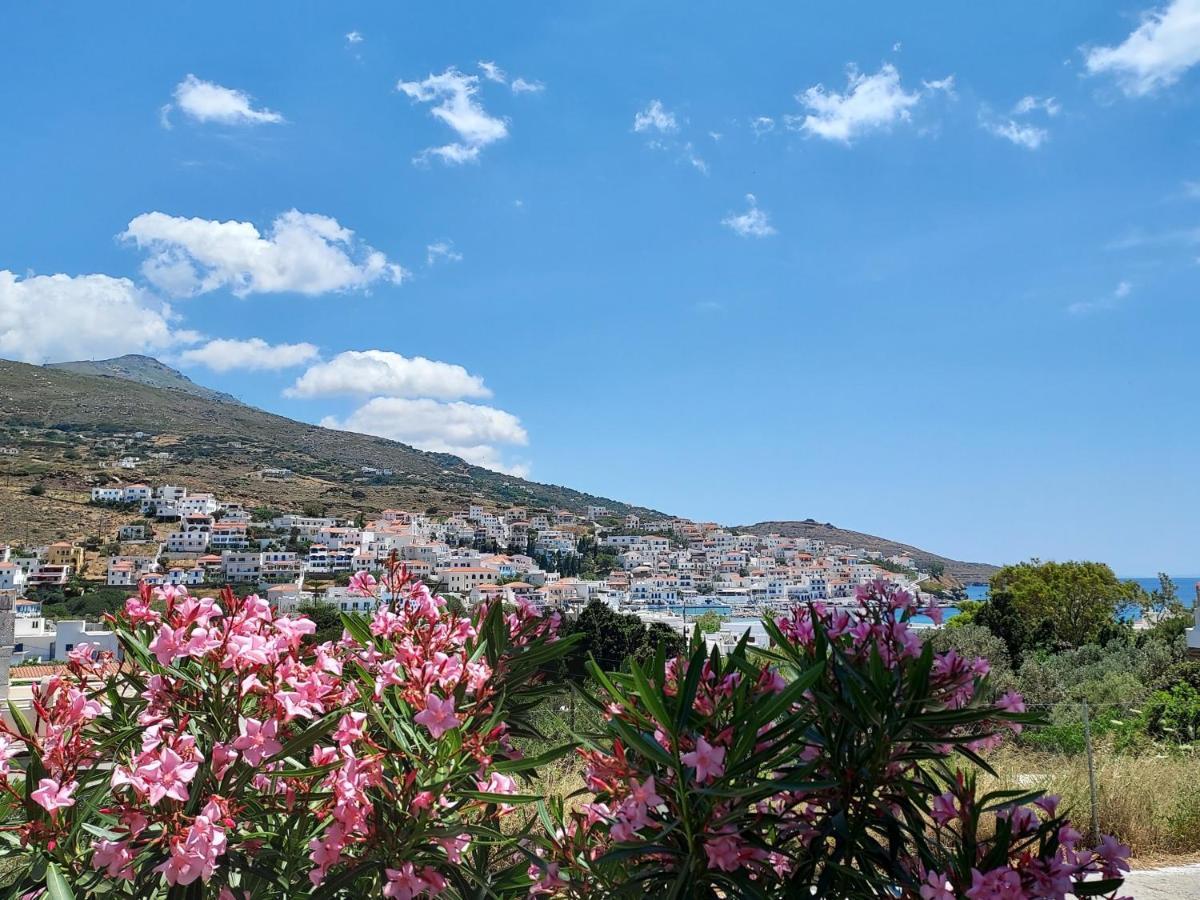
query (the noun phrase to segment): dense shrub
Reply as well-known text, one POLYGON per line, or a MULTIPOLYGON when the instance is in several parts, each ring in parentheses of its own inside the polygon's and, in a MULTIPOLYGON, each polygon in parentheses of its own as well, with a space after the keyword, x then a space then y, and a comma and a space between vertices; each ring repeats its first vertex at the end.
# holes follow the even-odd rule
POLYGON ((633 660, 626 673, 607 673, 593 662, 590 673, 603 690, 593 702, 605 725, 583 747, 589 800, 574 810, 555 798, 545 803, 538 859, 530 866, 537 893, 553 896, 791 897, 1017 898, 1107 894, 1120 882, 1077 883, 1093 874, 1118 875, 1128 850, 1107 839, 1098 855, 1080 849, 1080 836, 1056 812, 1056 802, 1018 791, 977 794, 974 781, 951 766, 956 753, 987 769, 978 752, 1031 721, 1015 694, 985 703, 987 663, 925 646, 907 624, 917 610, 909 594, 878 583, 862 596, 858 614, 812 606, 783 621, 764 623, 773 640, 771 649, 750 654, 744 642, 727 656, 706 653, 698 634, 687 656, 669 659, 661 652, 645 666, 633 660))
POLYGON ((344 616, 340 639, 310 646, 313 621, 277 615, 258 597, 193 598, 178 589, 144 590, 111 619, 128 664, 115 669, 85 644, 73 649, 67 671, 35 689, 32 717, 0 735, 0 851, 13 874, 12 895, 164 897, 489 897, 894 897, 935 900, 1113 895, 1129 851, 1108 838, 1093 852, 1057 811, 1056 800, 1020 791, 984 793, 952 764, 956 754, 984 767, 978 754, 1034 720, 1014 693, 989 701, 987 663, 925 646, 907 624, 918 611, 908 593, 880 583, 863 594, 857 614, 813 606, 766 625, 771 648, 707 654, 698 632, 687 654, 669 658, 663 645, 643 663, 632 657, 615 673, 591 660, 598 697, 580 691, 588 795, 578 807, 518 785, 570 747, 524 755, 517 747, 540 739, 535 721, 557 688, 544 680, 580 636, 558 639, 558 615, 484 604, 470 619, 453 615, 394 563, 381 584, 360 572, 352 587, 381 601, 372 618, 344 616))

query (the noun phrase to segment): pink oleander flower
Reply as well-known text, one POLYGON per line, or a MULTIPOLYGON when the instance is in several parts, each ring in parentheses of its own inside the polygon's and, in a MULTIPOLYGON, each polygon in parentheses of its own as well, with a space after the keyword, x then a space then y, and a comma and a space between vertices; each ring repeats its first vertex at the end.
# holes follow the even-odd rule
POLYGON ((1128 860, 1132 849, 1127 845, 1122 844, 1110 835, 1103 835, 1099 845, 1095 848, 1095 852, 1102 861, 1105 877, 1118 877, 1120 873, 1130 871, 1128 860))
POLYGON ((533 882, 530 888, 530 895, 535 896, 542 894, 553 894, 567 887, 568 883, 561 873, 559 864, 555 862, 540 865, 535 862, 528 867, 527 873, 533 882))
POLYGON ((225 830, 215 825, 220 813, 210 801, 182 834, 172 835, 169 840, 169 858, 154 870, 162 873, 170 885, 187 885, 197 880, 208 881, 215 870, 218 858, 224 854, 227 842, 225 830))
POLYGON ((339 726, 332 736, 335 742, 340 746, 348 745, 363 738, 365 724, 367 717, 365 713, 359 712, 351 712, 342 716, 339 720, 339 726))
POLYGON ((19 741, 6 735, 0 734, 0 779, 9 777, 12 773, 12 769, 9 765, 9 761, 22 752, 23 746, 19 741))
POLYGON ((695 750, 684 754, 680 757, 683 764, 695 768, 695 777, 698 782, 703 784, 722 775, 724 771, 725 748, 710 744, 702 735, 697 740, 695 750))
MULTIPOLYGON (((510 776, 497 772, 492 772, 487 781, 477 781, 477 788, 482 792, 497 794, 505 794, 509 795, 517 793, 517 786, 515 780, 510 776)), ((512 805, 501 803, 498 808, 500 815, 508 813, 514 808, 512 805)))
POLYGON ((663 799, 657 794, 654 777, 650 776, 641 783, 634 782, 630 790, 630 798, 642 806, 653 809, 663 804, 663 799))
POLYGON ((186 651, 178 633, 170 625, 162 624, 148 647, 155 656, 160 665, 169 666, 177 657, 186 655, 186 651))
POLYGON ((928 873, 920 888, 920 897, 924 900, 956 900, 953 887, 945 875, 935 871, 928 873))
POLYGON ((38 788, 31 793, 31 798, 46 810, 52 814, 59 809, 74 806, 75 800, 72 795, 77 786, 76 782, 72 781, 64 785, 54 778, 41 778, 38 784, 38 788))
POLYGON ((1025 900, 1025 894, 1022 888, 1020 875, 1015 871, 1007 867, 1002 867, 982 874, 978 869, 972 869, 972 884, 965 894, 969 900, 1025 900))
POLYGON ((425 726, 435 740, 439 740, 444 733, 459 726, 460 722, 455 713, 455 705, 452 698, 442 699, 431 693, 426 696, 426 708, 414 717, 415 722, 425 726))
POLYGON ((253 718, 244 718, 240 726, 240 736, 232 742, 233 748, 241 752, 246 762, 252 766, 258 766, 264 759, 274 756, 282 749, 282 745, 276 738, 278 723, 274 720, 267 720, 265 723, 253 718))
POLYGON ((382 890, 383 896, 395 900, 409 900, 424 895, 432 897, 444 889, 445 879, 431 867, 426 866, 418 873, 411 862, 405 862, 397 869, 389 868, 384 871, 387 881, 382 890))
POLYGON ((731 835, 723 835, 718 837, 707 839, 704 844, 704 849, 707 859, 709 868, 719 869, 726 872, 731 872, 741 867, 740 851, 741 845, 737 838, 731 835))
POLYGON ((356 573, 350 578, 349 585, 349 589, 350 593, 362 596, 373 596, 375 588, 378 582, 368 571, 363 570, 356 573))
POLYGON ((935 798, 931 806, 931 816, 938 825, 944 826, 949 822, 957 818, 959 814, 955 797, 952 792, 947 791, 935 798))
POLYGON ((132 880, 134 876, 131 864, 134 858, 134 853, 130 850, 128 841, 112 841, 104 839, 97 839, 93 844, 93 852, 91 864, 96 869, 104 869, 108 877, 126 880, 132 880))

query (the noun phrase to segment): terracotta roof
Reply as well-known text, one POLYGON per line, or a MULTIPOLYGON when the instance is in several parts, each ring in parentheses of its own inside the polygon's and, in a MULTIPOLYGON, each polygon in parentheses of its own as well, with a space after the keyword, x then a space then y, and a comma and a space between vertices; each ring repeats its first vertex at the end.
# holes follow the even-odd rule
MULTIPOLYGON (((59 665, 17 665, 10 668, 10 679, 29 680, 37 680, 65 672, 68 667, 64 664, 59 665)), ((119 666, 115 663, 111 663, 105 670, 106 674, 116 671, 119 666)))

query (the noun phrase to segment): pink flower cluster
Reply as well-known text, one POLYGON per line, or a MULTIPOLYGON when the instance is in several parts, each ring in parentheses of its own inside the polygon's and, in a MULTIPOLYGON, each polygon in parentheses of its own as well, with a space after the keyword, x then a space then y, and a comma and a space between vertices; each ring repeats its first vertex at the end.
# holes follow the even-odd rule
POLYGON ((666 662, 660 674, 613 674, 604 682, 607 734, 580 751, 592 800, 563 815, 529 869, 535 895, 583 897, 608 886, 661 877, 664 892, 673 883, 745 884, 755 895, 778 897, 805 894, 823 869, 836 823, 851 817, 871 833, 885 835, 904 807, 934 828, 941 866, 913 848, 901 860, 907 878, 893 869, 877 873, 877 892, 917 900, 1068 897, 1083 880, 1120 876, 1130 850, 1107 838, 1095 851, 1081 847, 1079 834, 1056 815, 1055 800, 1034 807, 1008 807, 997 818, 996 839, 981 839, 973 783, 960 779, 955 788, 914 807, 931 782, 923 763, 946 760, 958 745, 982 751, 1021 727, 1022 699, 1014 693, 989 702, 983 690, 988 664, 949 652, 930 656, 910 620, 922 612, 911 595, 888 582, 876 582, 859 591, 856 608, 805 605, 774 625, 780 644, 757 660, 737 651, 722 661, 700 650, 666 662), (861 703, 867 725, 843 732, 838 723, 861 703), (927 724, 882 726, 898 709, 927 724), (792 690, 791 678, 806 679, 792 690))
POLYGON ((270 833, 310 832, 308 883, 319 886, 334 869, 378 859, 379 889, 386 898, 434 896, 446 888, 445 870, 458 864, 470 840, 466 825, 513 808, 460 793, 516 794, 516 780, 492 768, 494 760, 519 758, 503 720, 496 717, 497 665, 506 666, 504 653, 552 639, 558 625, 529 608, 498 619, 509 643, 483 654, 473 620, 447 614, 444 603, 393 561, 381 583, 361 572, 351 581, 356 590, 376 596, 376 612, 336 642, 314 646, 304 641, 316 628, 307 618, 279 615, 259 596, 194 597, 181 588, 143 589, 113 621, 127 655, 124 667, 82 645, 72 651, 68 669, 34 693, 34 721, 25 731, 0 726, 0 786, 25 805, 10 759, 28 749, 39 776, 21 832, 25 845, 63 854, 61 864, 77 878, 98 877, 125 882, 159 878, 170 886, 215 881, 223 898, 244 894, 228 890, 230 852, 236 847, 242 860, 262 854, 270 833), (103 816, 99 836, 72 827, 75 812, 103 816), (385 855, 393 844, 411 847, 399 860, 385 855), (67 838, 83 842, 72 851, 67 838))
MULTIPOLYGON (((977 858, 939 869, 916 865, 919 887, 907 895, 916 900, 955 900, 960 897, 976 900, 1060 900, 1075 896, 1075 885, 1095 878, 1116 879, 1129 871, 1130 848, 1105 835, 1095 849, 1083 848, 1081 834, 1058 816, 1059 797, 1045 796, 1028 805, 1012 805, 993 814, 997 833, 1003 825, 1011 842, 1007 861, 987 868, 982 861, 991 851, 991 841, 978 842, 977 858)), ((972 784, 960 777, 956 785, 934 799, 931 817, 944 841, 975 833, 981 817, 972 784)))

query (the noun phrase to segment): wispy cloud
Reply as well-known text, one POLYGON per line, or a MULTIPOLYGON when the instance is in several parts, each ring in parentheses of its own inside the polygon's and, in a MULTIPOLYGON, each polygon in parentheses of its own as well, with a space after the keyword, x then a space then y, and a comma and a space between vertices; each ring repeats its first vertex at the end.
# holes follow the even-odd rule
POLYGON ((982 126, 985 130, 994 135, 1005 139, 1018 146, 1031 150, 1036 150, 1048 139, 1049 133, 1046 129, 1009 119, 1001 121, 982 121, 982 126))
POLYGON ((1061 112, 1061 106, 1054 97, 1041 98, 1031 95, 1027 95, 1018 100, 1007 116, 996 116, 985 106, 980 109, 979 119, 981 128, 993 135, 1028 150, 1037 150, 1050 138, 1050 132, 1046 127, 1030 122, 1030 117, 1054 118, 1061 112))
POLYGON ((1067 310, 1070 314, 1078 316, 1115 309, 1132 293, 1132 286, 1129 281, 1121 280, 1110 294, 1095 300, 1075 302, 1068 306, 1067 310))
POLYGON ((772 117, 764 116, 759 116, 754 118, 750 122, 750 128, 756 138, 775 131, 776 122, 772 117))
MULTIPOLYGON (((686 140, 679 133, 687 122, 664 106, 660 100, 654 99, 642 109, 635 113, 632 131, 647 136, 646 145, 650 149, 674 155, 678 161, 686 163, 701 174, 709 175, 709 164, 699 155, 692 140, 686 140)), ((712 131, 707 134, 715 141, 720 140, 720 134, 712 131)))
POLYGON ((758 207, 756 198, 754 194, 747 194, 745 198, 749 208, 745 212, 729 215, 720 222, 742 237, 762 238, 776 234, 776 230, 770 223, 768 214, 758 207))
POLYGON ((545 86, 542 82, 534 80, 528 80, 522 77, 515 78, 510 81, 506 72, 495 63, 491 61, 478 61, 478 66, 487 80, 508 86, 513 94, 530 93, 538 93, 544 90, 545 86))
POLYGON ((1200 244, 1200 228, 1180 228, 1157 231, 1148 231, 1142 228, 1135 228, 1105 245, 1105 249, 1115 251, 1133 250, 1147 247, 1184 246, 1200 244))
POLYGON ((173 101, 160 108, 160 121, 166 129, 171 127, 170 113, 176 109, 197 122, 237 126, 245 125, 277 124, 285 121, 283 114, 264 108, 254 108, 251 97, 245 92, 200 79, 189 73, 176 87, 173 94, 173 101))
POLYGON ((830 91, 822 84, 813 85, 795 97, 808 111, 806 115, 784 117, 788 127, 824 139, 849 144, 856 138, 873 131, 884 130, 911 119, 911 111, 921 100, 921 93, 906 91, 902 86, 900 74, 894 65, 886 62, 875 74, 865 75, 852 65, 848 68, 847 86, 844 92, 830 91))
POLYGON ((1141 24, 1118 45, 1096 47, 1085 50, 1085 65, 1090 74, 1108 73, 1115 76, 1125 93, 1130 96, 1142 96, 1173 84, 1189 69, 1200 62, 1200 0, 1172 0, 1164 8, 1144 11, 1141 24))
POLYGON ((1040 111, 1051 117, 1057 116, 1061 111, 1061 106, 1055 97, 1040 98, 1032 95, 1027 95, 1019 100, 1014 106, 1012 111, 1013 115, 1026 115, 1033 112, 1040 111))
POLYGON ((455 250, 452 242, 448 241, 440 241, 427 245, 427 266, 432 266, 439 262, 460 262, 463 258, 461 253, 455 250))
POLYGON ((678 131, 678 121, 674 113, 666 109, 660 100, 654 99, 646 107, 635 114, 633 126, 633 130, 638 133, 655 132, 666 134, 678 131))
POLYGON ((462 73, 452 66, 440 74, 431 74, 423 81, 399 82, 396 88, 416 102, 437 104, 429 109, 433 116, 451 128, 458 137, 458 141, 424 149, 413 162, 424 162, 433 156, 448 164, 460 164, 477 161, 483 148, 508 136, 506 120, 488 114, 477 98, 479 77, 462 73))

